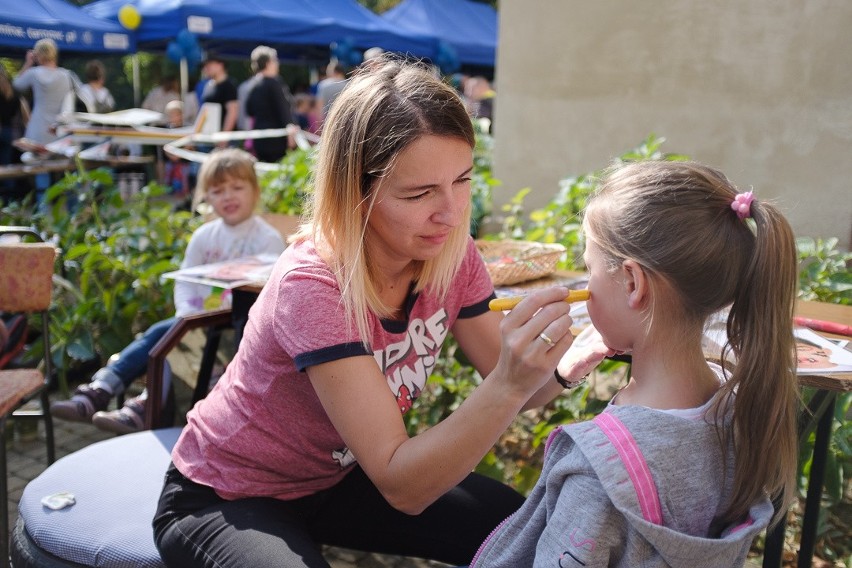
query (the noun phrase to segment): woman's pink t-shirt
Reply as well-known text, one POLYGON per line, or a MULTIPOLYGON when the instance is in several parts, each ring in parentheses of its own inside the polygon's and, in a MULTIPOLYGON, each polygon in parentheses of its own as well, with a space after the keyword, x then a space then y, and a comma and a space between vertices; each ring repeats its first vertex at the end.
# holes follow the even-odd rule
POLYGON ((353 356, 372 354, 404 413, 424 388, 448 332, 457 319, 485 314, 494 289, 472 239, 446 299, 440 300, 428 290, 408 298, 405 320, 381 320, 370 314, 373 339, 370 352, 360 343, 355 325, 347 325, 337 282, 310 242, 290 245, 280 257, 269 280, 251 310, 238 353, 212 392, 188 413, 188 422, 173 452, 174 464, 183 474, 194 481, 212 487, 224 499, 265 496, 291 500, 335 485, 356 462, 331 424, 304 370, 309 366, 353 356))

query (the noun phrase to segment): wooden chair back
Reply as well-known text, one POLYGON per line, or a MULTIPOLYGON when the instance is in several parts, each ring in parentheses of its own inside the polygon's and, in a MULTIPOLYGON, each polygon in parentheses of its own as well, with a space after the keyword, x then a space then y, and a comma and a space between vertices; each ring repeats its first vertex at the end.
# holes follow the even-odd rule
POLYGON ((47 310, 51 303, 52 279, 57 251, 53 244, 43 243, 0 243, 0 310, 10 312, 31 312, 47 310))
POLYGON ((300 216, 266 212, 261 214, 262 218, 276 229, 281 234, 285 241, 291 235, 295 233, 301 221, 300 216))

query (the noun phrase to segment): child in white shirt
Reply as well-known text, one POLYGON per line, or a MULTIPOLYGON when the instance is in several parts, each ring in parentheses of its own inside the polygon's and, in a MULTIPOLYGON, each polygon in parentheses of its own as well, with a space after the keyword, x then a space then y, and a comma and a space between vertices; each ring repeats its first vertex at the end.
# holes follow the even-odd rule
MULTIPOLYGON (((199 227, 191 236, 181 268, 233 259, 263 253, 281 254, 285 247, 281 234, 254 212, 260 199, 260 189, 254 169, 254 158, 242 149, 230 148, 214 152, 201 168, 197 189, 199 197, 211 206, 218 218, 199 227)), ((146 371, 149 351, 180 317, 201 311, 209 307, 212 291, 210 286, 177 281, 174 290, 175 316, 154 324, 142 335, 125 348, 118 357, 96 372, 89 384, 79 386, 70 400, 54 402, 51 406, 51 415, 61 419, 84 422, 92 421, 98 428, 119 433, 126 433, 143 429, 147 392, 127 401, 123 408, 106 413, 110 399, 122 393, 135 379, 146 371)))

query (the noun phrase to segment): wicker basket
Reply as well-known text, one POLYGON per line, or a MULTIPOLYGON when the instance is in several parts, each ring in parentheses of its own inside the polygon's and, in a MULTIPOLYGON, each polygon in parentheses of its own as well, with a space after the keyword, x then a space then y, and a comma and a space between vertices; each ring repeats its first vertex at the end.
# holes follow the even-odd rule
POLYGON ((566 250, 563 245, 511 240, 493 241, 477 240, 476 245, 485 262, 487 270, 495 286, 509 285, 539 278, 552 274, 555 270, 557 263, 566 250))

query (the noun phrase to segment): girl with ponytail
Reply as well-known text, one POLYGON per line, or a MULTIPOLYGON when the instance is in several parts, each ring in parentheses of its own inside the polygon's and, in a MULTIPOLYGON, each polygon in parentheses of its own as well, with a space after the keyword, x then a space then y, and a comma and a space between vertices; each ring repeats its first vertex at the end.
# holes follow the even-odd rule
POLYGON ((476 557, 473 566, 742 566, 754 536, 773 520, 772 498, 780 498, 782 515, 793 495, 797 453, 795 432, 797 395, 792 321, 797 273, 794 237, 789 224, 774 206, 739 191, 722 173, 698 163, 653 161, 625 165, 610 171, 584 213, 585 259, 590 276, 588 309, 592 321, 607 349, 632 353, 631 378, 603 413, 591 421, 563 426, 550 435, 541 479, 524 505, 485 542, 476 557), (707 362, 701 339, 708 317, 727 308, 728 346, 736 362, 731 371, 707 362))

